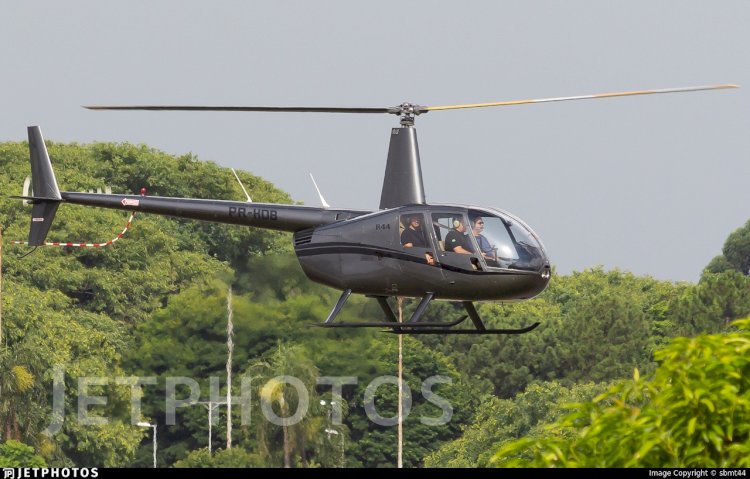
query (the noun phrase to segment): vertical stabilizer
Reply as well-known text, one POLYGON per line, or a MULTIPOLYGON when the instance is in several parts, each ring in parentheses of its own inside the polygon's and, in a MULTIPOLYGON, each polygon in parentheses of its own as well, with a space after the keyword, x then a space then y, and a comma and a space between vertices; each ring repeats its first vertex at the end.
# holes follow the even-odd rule
POLYGON ((39 126, 29 126, 28 132, 32 178, 33 195, 38 198, 60 200, 62 199, 59 190, 43 138, 39 126))
POLYGON ((39 126, 30 126, 28 130, 31 170, 32 170, 32 215, 28 240, 30 246, 38 246, 44 244, 46 237, 56 213, 59 203, 62 199, 39 126))
POLYGON ((415 128, 410 126, 392 129, 380 205, 380 209, 392 208, 408 204, 425 204, 425 197, 419 153, 415 128))

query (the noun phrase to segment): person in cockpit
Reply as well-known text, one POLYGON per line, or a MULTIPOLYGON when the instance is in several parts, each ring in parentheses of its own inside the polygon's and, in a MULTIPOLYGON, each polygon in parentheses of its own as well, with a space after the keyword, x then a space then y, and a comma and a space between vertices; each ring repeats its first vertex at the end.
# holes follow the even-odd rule
POLYGON ((474 253, 474 249, 469 238, 466 233, 466 227, 464 223, 464 219, 461 217, 456 217, 453 222, 454 228, 445 236, 445 247, 446 251, 464 254, 470 254, 474 253))
POLYGON ((478 244, 479 250, 485 259, 492 266, 492 262, 497 262, 497 251, 489 241, 482 233, 484 229, 484 220, 481 216, 471 217, 472 233, 478 244))
MULTIPOLYGON (((423 216, 420 214, 415 214, 408 217, 408 225, 401 234, 400 240, 404 248, 410 248, 414 247, 423 248, 429 248, 421 226, 423 216)), ((435 265, 434 257, 431 252, 427 251, 425 254, 425 259, 428 265, 435 265)))
POLYGON ((422 215, 416 215, 416 214, 409 217, 409 221, 408 225, 401 234, 401 242, 404 247, 427 247, 427 245, 421 225, 422 221, 422 215))

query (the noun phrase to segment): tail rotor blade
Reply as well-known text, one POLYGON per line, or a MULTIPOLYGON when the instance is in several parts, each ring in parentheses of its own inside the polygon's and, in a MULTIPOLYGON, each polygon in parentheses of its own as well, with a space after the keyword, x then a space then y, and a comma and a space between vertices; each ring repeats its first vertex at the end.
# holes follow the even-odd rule
MULTIPOLYGON (((22 196, 26 197, 33 196, 33 194, 31 191, 31 176, 27 176, 24 181, 22 192, 22 196)), ((23 200, 23 203, 27 205, 32 203, 28 200, 23 200)))

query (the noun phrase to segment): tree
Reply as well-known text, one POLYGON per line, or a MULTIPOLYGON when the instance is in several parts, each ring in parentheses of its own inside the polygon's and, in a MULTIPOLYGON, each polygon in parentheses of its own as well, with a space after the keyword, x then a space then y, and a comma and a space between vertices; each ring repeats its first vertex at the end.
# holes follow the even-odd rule
POLYGON ((717 273, 711 273, 706 269, 697 285, 692 285, 683 291, 681 295, 671 303, 668 313, 673 322, 675 333, 683 335, 693 335, 704 332, 716 332, 725 329, 729 323, 750 313, 750 276, 746 276, 733 269, 717 273))
MULTIPOLYGON (((529 334, 502 337, 460 336, 423 338, 424 343, 454 360, 457 367, 465 376, 482 385, 484 391, 491 391, 503 398, 511 398, 536 380, 559 380, 568 386, 574 381, 607 381, 620 378, 634 367, 647 371, 653 368, 651 353, 663 339, 674 335, 668 306, 684 287, 648 278, 639 278, 630 273, 595 268, 555 279, 544 293, 533 300, 509 305, 489 303, 479 304, 479 314, 494 328, 515 328, 539 322, 541 326, 529 334)), ((461 314, 453 310, 451 317, 461 314)))
POLYGON ((565 406, 570 403, 588 401, 607 389, 607 385, 590 383, 578 384, 568 388, 555 381, 532 384, 524 391, 511 400, 502 399, 489 395, 484 398, 470 424, 466 425, 460 438, 446 443, 425 458, 425 467, 487 467, 491 458, 500 445, 527 435, 536 436, 542 427, 564 415, 566 411, 565 406))
POLYGON ((14 360, 12 350, 7 349, 0 351, 0 424, 5 439, 12 439, 21 440, 22 436, 19 424, 19 409, 24 409, 23 405, 28 403, 29 399, 26 395, 34 386, 34 377, 24 365, 13 365, 14 360))
POLYGON ((750 220, 744 226, 736 230, 729 235, 723 247, 723 253, 727 260, 736 270, 745 275, 750 274, 750 220))
MULTIPOLYGON (((426 456, 446 442, 457 438, 461 433, 461 428, 472 416, 479 401, 479 394, 475 387, 460 374, 445 355, 430 349, 413 337, 405 336, 403 346, 404 383, 408 386, 404 395, 411 403, 409 414, 404 419, 403 467, 419 467, 426 456), (431 393, 423 393, 425 386, 431 393), (438 400, 433 394, 443 398, 438 400)), ((381 418, 396 418, 398 405, 398 390, 395 383, 398 353, 396 337, 381 334, 371 339, 365 350, 349 347, 339 353, 349 359, 354 373, 344 370, 343 374, 357 377, 358 384, 344 393, 351 406, 347 422, 351 430, 351 444, 346 453, 358 462, 348 460, 346 464, 359 464, 365 467, 395 467, 397 460, 397 429, 395 423, 391 426, 380 424, 367 415, 366 390, 388 375, 393 382, 386 383, 374 390, 371 405, 381 418)), ((328 370, 321 366, 322 371, 328 370)))
MULTIPOLYGON (((319 416, 318 403, 315 385, 318 374, 318 370, 309 358, 309 354, 301 346, 280 344, 265 359, 251 361, 246 370, 246 375, 259 379, 258 386, 261 409, 265 415, 270 413, 262 408, 271 407, 276 418, 281 420, 283 452, 283 467, 288 468, 293 467, 292 454, 298 457, 300 465, 307 466, 307 445, 313 433, 318 433, 320 422, 313 419, 319 416), (301 382, 304 388, 305 397, 285 377, 301 382), (317 427, 308 427, 312 423, 317 427), (301 418, 295 417, 301 413, 301 418)), ((273 435, 280 427, 266 417, 257 419, 260 456, 265 460, 274 461, 273 435)))
POLYGON ((732 232, 726 239, 722 249, 722 254, 713 258, 706 267, 705 271, 709 273, 721 273, 730 270, 734 270, 739 272, 744 275, 750 275, 750 219, 745 225, 732 232))
POLYGON ((28 468, 47 467, 47 464, 42 457, 36 454, 33 447, 29 446, 18 441, 12 439, 0 444, 0 467, 7 468, 28 468))
MULTIPOLYGON (((126 375, 121 368, 122 356, 133 351, 132 330, 156 318, 171 297, 192 289, 193 285, 210 283, 215 277, 231 278, 230 262, 241 268, 249 257, 268 251, 290 251, 289 235, 233 226, 184 221, 140 214, 125 238, 109 248, 40 248, 35 254, 20 258, 25 251, 18 247, 5 249, 4 339, 8 344, 1 361, 0 434, 5 435, 6 421, 11 434, 36 447, 54 465, 124 465, 132 459, 134 446, 146 435, 143 430, 129 424, 129 388, 106 385, 96 393, 108 396, 107 406, 91 408, 98 415, 111 419, 108 425, 83 427, 69 413, 62 430, 51 442, 38 434, 49 422, 53 366, 65 368, 64 383, 67 391, 76 391, 78 378, 89 376, 109 378, 126 375)), ((201 162, 191 154, 175 157, 144 146, 121 144, 66 145, 46 142, 62 189, 86 191, 110 185, 115 192, 136 193, 145 186, 150 194, 207 198, 239 199, 245 197, 230 171, 210 162, 201 162)), ((69 205, 61 207, 49 235, 49 240, 94 242, 110 239, 120 231, 128 215, 122 212, 69 205)), ((29 172, 28 144, 24 143, 0 143, 0 186, 5 191, 17 191, 29 172)), ((16 200, 2 203, 0 219, 10 240, 27 237, 30 207, 16 200)), ((265 180, 238 171, 254 199, 288 204, 292 200, 265 180)), ((74 394, 66 394, 65 411, 77 411, 74 394)), ((180 445, 175 449, 194 450, 198 444, 180 445)), ((179 343, 172 345, 174 351, 181 351, 179 343)))
POLYGON ((592 401, 578 404, 569 415, 551 425, 543 437, 528 437, 501 447, 492 460, 496 466, 579 467, 750 467, 750 376, 746 373, 750 368, 750 318, 735 322, 738 332, 675 339, 668 347, 655 355, 660 365, 651 378, 642 379, 636 369, 633 379, 622 383, 592 401))
POLYGON ((191 451, 185 458, 176 462, 172 467, 179 468, 250 468, 267 467, 257 454, 251 454, 241 448, 235 447, 231 449, 222 449, 215 451, 212 456, 206 448, 191 451))

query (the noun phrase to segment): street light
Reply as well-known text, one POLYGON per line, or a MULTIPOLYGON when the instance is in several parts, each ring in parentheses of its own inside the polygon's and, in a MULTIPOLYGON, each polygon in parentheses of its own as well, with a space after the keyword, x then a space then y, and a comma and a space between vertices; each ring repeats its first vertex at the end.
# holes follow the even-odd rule
POLYGON ((212 438, 213 410, 217 408, 219 405, 223 405, 228 403, 225 401, 220 402, 210 401, 198 401, 197 403, 202 404, 207 408, 208 412, 208 451, 210 456, 212 452, 212 438))
POLYGON ((137 423, 137 426, 144 427, 153 427, 153 468, 157 468, 157 430, 156 432, 157 425, 148 422, 142 421, 137 423))
POLYGON ((327 414, 328 422, 328 428, 324 429, 324 432, 327 434, 329 442, 331 440, 331 436, 336 435, 340 436, 341 455, 340 460, 340 467, 344 469, 344 455, 345 451, 344 444, 344 434, 340 434, 337 430, 333 429, 331 423, 332 409, 337 403, 336 401, 332 401, 328 403, 324 400, 320 400, 320 405, 323 406, 329 405, 331 406, 328 410, 327 414))

